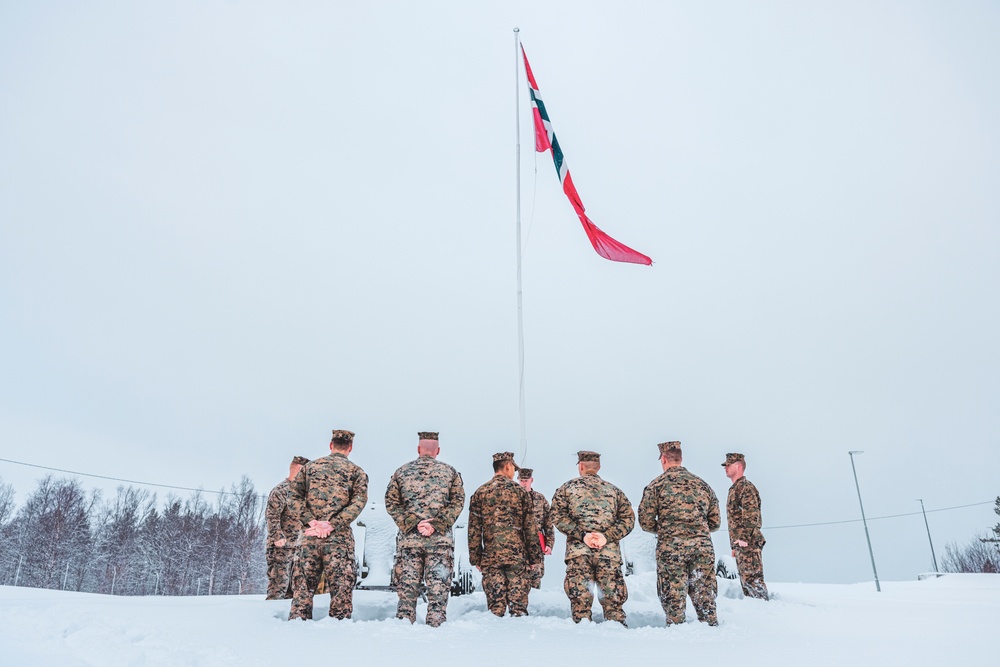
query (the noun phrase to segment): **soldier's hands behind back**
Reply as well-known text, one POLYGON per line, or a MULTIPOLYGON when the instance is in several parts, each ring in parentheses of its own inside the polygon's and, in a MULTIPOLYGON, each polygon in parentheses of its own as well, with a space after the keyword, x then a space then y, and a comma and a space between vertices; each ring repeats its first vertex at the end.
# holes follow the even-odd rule
POLYGON ((309 522, 309 527, 303 533, 304 535, 309 536, 323 538, 327 537, 332 531, 332 527, 330 523, 325 521, 318 521, 314 520, 309 522))

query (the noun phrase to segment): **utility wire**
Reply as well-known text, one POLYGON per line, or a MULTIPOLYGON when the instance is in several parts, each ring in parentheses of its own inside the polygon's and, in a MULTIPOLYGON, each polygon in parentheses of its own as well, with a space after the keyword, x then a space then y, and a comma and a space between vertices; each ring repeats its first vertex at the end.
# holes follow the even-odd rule
MULTIPOLYGON (((123 482, 140 485, 197 492, 210 493, 220 495, 242 495, 231 492, 223 491, 216 491, 146 482, 94 474, 73 471, 29 463, 0 458, 0 461, 24 466, 88 477, 123 482)), ((261 495, 262 498, 266 496, 261 495)))
MULTIPOLYGON (((762 530, 772 530, 790 528, 808 527, 852 523, 861 522, 863 519, 855 519, 814 523, 777 526, 768 526, 762 527, 762 530)), ((995 500, 981 502, 944 508, 934 509, 927 509, 927 513, 953 510, 977 506, 995 504, 995 500)), ((912 512, 874 517, 868 517, 868 520, 875 520, 895 518, 910 516, 921 515, 923 512, 912 512)))

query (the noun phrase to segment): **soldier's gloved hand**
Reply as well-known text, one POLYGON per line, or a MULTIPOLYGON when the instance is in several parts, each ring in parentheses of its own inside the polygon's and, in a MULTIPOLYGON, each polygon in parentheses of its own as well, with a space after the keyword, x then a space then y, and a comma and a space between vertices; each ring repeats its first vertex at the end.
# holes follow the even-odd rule
POLYGON ((551 555, 552 553, 552 547, 547 545, 543 551, 544 555, 551 555))

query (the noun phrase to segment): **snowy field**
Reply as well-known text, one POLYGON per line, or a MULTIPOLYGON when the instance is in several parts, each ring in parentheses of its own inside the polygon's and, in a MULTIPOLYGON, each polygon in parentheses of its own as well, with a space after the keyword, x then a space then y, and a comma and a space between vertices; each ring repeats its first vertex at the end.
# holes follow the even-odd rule
MULTIPOLYGON (((285 622, 288 601, 265 601, 257 596, 185 597, 119 597, 0 586, 0 666, 244 666, 294 664, 423 664, 548 665, 621 661, 650 664, 761 665, 882 665, 995 664, 995 630, 1000 627, 1000 575, 953 575, 923 581, 883 583, 883 591, 877 594, 873 584, 770 584, 776 599, 767 603, 741 598, 736 582, 721 580, 718 629, 695 623, 691 607, 686 625, 667 629, 654 594, 652 573, 628 577, 631 597, 626 606, 630 628, 600 621, 576 626, 568 619, 569 607, 554 577, 546 576, 546 589, 532 592, 529 618, 498 619, 486 612, 483 593, 450 599, 448 624, 438 629, 393 620, 395 597, 391 594, 361 591, 355 593, 355 618, 350 621, 285 622)), ((318 596, 316 610, 323 615, 328 596, 318 596)))

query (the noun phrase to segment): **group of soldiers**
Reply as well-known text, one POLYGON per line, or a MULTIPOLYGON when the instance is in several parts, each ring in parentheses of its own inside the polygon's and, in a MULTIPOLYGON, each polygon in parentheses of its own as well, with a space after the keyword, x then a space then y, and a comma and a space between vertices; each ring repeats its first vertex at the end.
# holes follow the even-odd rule
MULTIPOLYGON (((623 491, 600 477, 600 453, 581 450, 577 465, 579 476, 558 487, 550 504, 544 495, 532 489, 533 470, 517 466, 512 451, 493 454, 494 477, 477 489, 470 499, 467 537, 470 563, 480 571, 488 608, 495 615, 527 616, 530 588, 539 588, 544 571, 544 557, 552 553, 556 528, 566 536, 564 587, 575 623, 591 619, 595 591, 606 619, 627 625, 623 606, 628 597, 619 542, 634 529, 636 514, 623 491)), ((295 456, 288 477, 272 490, 267 503, 269 599, 293 598, 288 619, 312 619, 313 596, 323 579, 330 594, 330 617, 351 618, 356 577, 355 545, 351 526, 368 501, 368 476, 349 459, 355 434, 346 430, 333 430, 329 455, 312 461, 295 456)), ((415 623, 417 598, 423 585, 427 601, 426 624, 436 627, 444 623, 454 567, 454 525, 464 507, 465 493, 461 473, 439 459, 439 433, 419 432, 416 458, 394 471, 385 493, 385 507, 399 529, 393 575, 398 600, 396 617, 415 623)), ((669 625, 685 622, 686 596, 690 597, 699 621, 717 626, 715 556, 710 534, 721 527, 719 501, 709 484, 683 467, 680 441, 658 444, 662 473, 646 487, 637 511, 640 528, 656 535, 657 592, 669 625)), ((745 474, 745 455, 731 452, 722 465, 732 483, 726 504, 730 541, 745 596, 769 599, 763 577, 760 496, 745 474)))

